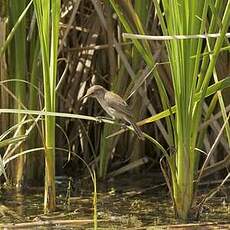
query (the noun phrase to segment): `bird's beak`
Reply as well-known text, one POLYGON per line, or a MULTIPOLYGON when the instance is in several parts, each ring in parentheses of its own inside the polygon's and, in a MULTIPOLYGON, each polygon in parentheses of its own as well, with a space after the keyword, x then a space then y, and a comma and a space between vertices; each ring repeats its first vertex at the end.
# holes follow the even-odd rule
POLYGON ((90 94, 86 94, 86 95, 80 98, 80 101, 82 101, 86 98, 90 96, 90 94))

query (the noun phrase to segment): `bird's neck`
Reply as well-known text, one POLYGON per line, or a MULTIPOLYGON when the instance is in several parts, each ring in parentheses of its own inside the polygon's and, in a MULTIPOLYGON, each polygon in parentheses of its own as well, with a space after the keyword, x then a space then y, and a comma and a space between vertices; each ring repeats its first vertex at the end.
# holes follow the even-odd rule
POLYGON ((103 94, 104 95, 100 94, 102 95, 97 95, 96 100, 97 98, 97 100, 104 109, 106 108, 104 108, 106 103, 104 97, 105 99, 105 95, 103 94))
POLYGON ((96 98, 99 103, 102 107, 107 113, 108 114, 114 119, 115 119, 113 112, 114 111, 110 111, 112 110, 108 104, 107 100, 105 100, 105 95, 99 95, 101 96, 97 96, 97 98, 96 98))

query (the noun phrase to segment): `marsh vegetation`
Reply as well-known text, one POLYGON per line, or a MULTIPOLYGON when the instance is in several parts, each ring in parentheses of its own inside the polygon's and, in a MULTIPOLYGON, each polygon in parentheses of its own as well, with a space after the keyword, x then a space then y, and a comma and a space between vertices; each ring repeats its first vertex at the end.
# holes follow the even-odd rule
MULTIPOLYGON (((138 202, 125 203, 131 208, 142 202, 142 198, 148 202, 140 212, 156 204, 155 196, 159 200, 167 197, 169 216, 173 213, 175 219, 169 223, 196 221, 202 218, 207 202, 219 200, 217 206, 229 213, 229 193, 227 189, 229 180, 230 150, 229 104, 230 68, 229 42, 230 4, 228 0, 205 1, 195 0, 137 0, 133 1, 55 0, 51 1, 33 0, 10 1, 0 0, 0 164, 2 199, 12 192, 21 196, 36 188, 39 194, 43 193, 43 210, 45 214, 53 213, 59 208, 63 211, 69 208, 75 197, 90 196, 92 209, 86 209, 92 215, 85 215, 95 229, 109 216, 99 216, 103 211, 103 197, 106 193, 113 203, 112 193, 118 200, 122 212, 122 201, 126 193, 125 186, 128 184, 138 202), (117 104, 107 110, 95 100, 88 98, 81 100, 92 85, 100 85, 120 96, 117 104), (110 114, 111 109, 116 109, 132 118, 130 125, 122 121, 109 118, 103 108, 110 114), (122 182, 124 178, 125 183, 114 186, 117 180, 122 182), (141 186, 134 186, 138 177, 141 186), (66 197, 59 200, 59 195, 66 197), (127 102, 129 110, 125 110, 127 102), (147 192, 147 198, 142 196, 147 192)), ((137 214, 132 220, 140 227, 146 225, 137 214)), ((10 201, 7 197, 2 213, 9 213, 5 209, 10 201)), ((153 218, 152 225, 166 224, 153 218)), ((151 210, 148 215, 148 225, 151 221, 151 210)), ((108 224, 112 214, 107 220, 108 224)), ((119 206, 113 206, 119 210, 119 206)))

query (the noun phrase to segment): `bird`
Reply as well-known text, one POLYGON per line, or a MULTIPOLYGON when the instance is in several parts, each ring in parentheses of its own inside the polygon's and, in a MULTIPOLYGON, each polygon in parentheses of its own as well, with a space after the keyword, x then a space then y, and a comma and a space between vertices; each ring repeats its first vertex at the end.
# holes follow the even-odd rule
POLYGON ((99 85, 94 85, 88 89, 85 95, 80 99, 82 100, 89 97, 94 98, 98 101, 101 106, 112 119, 117 119, 128 123, 133 127, 134 131, 139 139, 144 139, 144 136, 141 130, 136 124, 133 120, 132 114, 130 109, 129 108, 127 103, 117 94, 104 88, 103 86, 99 85))

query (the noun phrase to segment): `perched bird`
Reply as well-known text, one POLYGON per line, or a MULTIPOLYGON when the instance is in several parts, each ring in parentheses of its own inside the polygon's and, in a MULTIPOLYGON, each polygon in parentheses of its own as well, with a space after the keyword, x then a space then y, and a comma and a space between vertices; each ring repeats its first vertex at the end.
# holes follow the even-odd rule
POLYGON ((133 128, 139 139, 144 139, 144 136, 141 130, 132 119, 132 115, 131 112, 128 107, 127 103, 118 95, 112 92, 107 90, 103 87, 99 85, 94 85, 88 89, 86 95, 81 98, 81 100, 88 97, 92 97, 97 99, 97 100, 105 111, 114 119, 118 119, 126 122, 130 124, 133 128))

